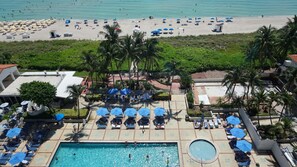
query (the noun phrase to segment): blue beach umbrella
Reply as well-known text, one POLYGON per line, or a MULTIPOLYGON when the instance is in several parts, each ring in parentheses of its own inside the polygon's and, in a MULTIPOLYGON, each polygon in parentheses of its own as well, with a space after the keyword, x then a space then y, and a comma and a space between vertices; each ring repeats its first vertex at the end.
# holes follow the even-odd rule
POLYGON ((15 154, 14 154, 9 161, 10 164, 14 166, 15 165, 21 162, 25 159, 26 155, 27 154, 23 152, 19 152, 15 154))
POLYGON ((115 109, 114 107, 111 111, 111 114, 117 116, 119 116, 123 114, 122 109, 117 107, 115 109))
POLYGON ((175 29, 173 28, 169 28, 170 31, 173 31, 175 29))
POLYGON ((228 118, 227 116, 227 121, 229 124, 236 125, 240 124, 241 121, 240 121, 238 117, 233 116, 229 116, 228 118))
POLYGON ((60 121, 64 118, 64 114, 60 113, 59 113, 55 115, 55 120, 60 121))
POLYGON ((213 20, 216 18, 212 17, 209 19, 213 20))
POLYGON ((157 107, 157 109, 156 107, 154 111, 155 115, 156 116, 163 116, 165 112, 165 109, 163 108, 157 107))
POLYGON ((66 20, 65 23, 66 24, 70 24, 70 20, 66 20))
POLYGON ((252 149, 252 144, 245 140, 240 140, 236 142, 236 147, 242 151, 245 152, 250 152, 252 149))
POLYGON ((160 28, 158 29, 156 30, 158 31, 162 31, 162 29, 160 28))
POLYGON ((232 128, 230 131, 230 132, 232 135, 233 136, 237 137, 238 138, 242 138, 246 135, 243 129, 237 128, 232 128))
POLYGON ((139 115, 146 117, 149 116, 150 112, 150 109, 146 108, 142 108, 138 110, 139 115))
POLYGON ((13 128, 9 130, 6 135, 8 138, 12 138, 18 136, 20 134, 21 130, 20 128, 13 128))
POLYGON ((163 20, 166 20, 166 18, 163 18, 163 20))
POLYGON ((97 115, 102 116, 107 116, 105 115, 109 113, 109 112, 107 108, 100 108, 96 111, 97 115))
POLYGON ((126 116, 131 117, 135 117, 137 111, 135 110, 137 109, 131 108, 127 108, 124 113, 126 116))
POLYGON ((188 18, 188 20, 192 20, 192 18, 188 18))
POLYGON ((113 88, 108 90, 108 94, 113 95, 115 95, 118 91, 118 89, 117 88, 113 88))
POLYGON ((121 95, 127 95, 131 93, 131 90, 127 88, 125 88, 120 91, 121 95))

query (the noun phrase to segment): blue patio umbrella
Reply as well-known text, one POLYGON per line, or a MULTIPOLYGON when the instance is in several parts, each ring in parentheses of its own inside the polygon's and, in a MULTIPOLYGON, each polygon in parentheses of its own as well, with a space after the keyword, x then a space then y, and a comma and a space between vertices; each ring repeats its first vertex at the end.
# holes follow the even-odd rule
POLYGON ((142 108, 138 110, 139 115, 146 117, 149 116, 150 112, 150 109, 146 108, 142 108))
POLYGON ((137 109, 131 108, 127 108, 124 113, 126 116, 131 117, 135 117, 137 111, 135 110, 137 109))
POLYGON ((156 30, 158 31, 162 31, 162 29, 160 28, 158 29, 156 30))
POLYGON ((60 121, 64 118, 64 114, 60 113, 59 113, 55 115, 55 120, 60 121))
POLYGON ((117 88, 113 88, 108 90, 108 94, 113 95, 115 95, 118 91, 118 89, 117 88))
POLYGON ((157 107, 157 109, 156 107, 154 111, 155 115, 156 116, 163 116, 165 112, 165 109, 163 108, 157 107))
POLYGON ((188 20, 192 20, 192 18, 188 18, 188 20))
POLYGON ((107 116, 105 115, 109 113, 109 112, 107 108, 100 108, 96 111, 97 115, 102 116, 107 116))
POLYGON ((10 164, 14 166, 15 165, 21 162, 25 159, 26 155, 26 153, 24 152, 19 152, 13 155, 12 156, 9 161, 10 164))
POLYGON ((127 95, 131 93, 131 90, 127 88, 125 88, 120 91, 121 95, 127 95))
POLYGON ((169 28, 170 31, 173 31, 175 29, 173 28, 169 28))
POLYGON ((12 138, 18 136, 20 134, 21 130, 20 128, 13 128, 9 130, 6 135, 8 138, 12 138))
POLYGON ((122 109, 117 107, 115 109, 114 107, 111 111, 111 114, 117 116, 119 116, 123 114, 122 109))
POLYGON ((161 32, 158 30, 154 30, 150 32, 154 34, 159 34, 161 32))
POLYGON ((236 142, 236 147, 242 151, 245 152, 250 152, 252 149, 252 144, 245 140, 240 140, 236 142))
POLYGON ((209 19, 213 20, 216 18, 212 17, 209 19))
POLYGON ((240 121, 238 117, 233 116, 229 116, 228 118, 227 116, 227 121, 229 124, 236 125, 240 124, 241 121, 240 121))
POLYGON ((162 30, 167 31, 168 31, 168 28, 165 28, 162 30))
POLYGON ((237 137, 238 138, 242 138, 246 135, 243 129, 237 128, 232 128, 230 131, 230 132, 232 135, 233 136, 237 137))

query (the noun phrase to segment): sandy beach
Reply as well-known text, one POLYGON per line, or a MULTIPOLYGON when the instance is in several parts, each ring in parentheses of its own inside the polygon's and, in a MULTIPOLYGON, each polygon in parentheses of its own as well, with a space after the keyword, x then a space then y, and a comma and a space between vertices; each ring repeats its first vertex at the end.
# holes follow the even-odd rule
MULTIPOLYGON (((170 18, 166 19, 166 23, 163 23, 163 19, 135 19, 117 20, 122 30, 121 36, 128 34, 132 34, 136 24, 142 32, 146 32, 146 37, 151 37, 151 31, 158 29, 173 28, 172 34, 162 34, 158 37, 183 36, 193 35, 195 36, 199 35, 214 34, 248 33, 256 31, 260 27, 264 25, 268 26, 271 25, 276 28, 280 28, 284 26, 288 20, 288 18, 292 18, 294 16, 267 16, 263 17, 259 16, 260 17, 236 17, 232 19, 232 22, 224 22, 222 32, 212 32, 212 31, 217 23, 215 20, 212 24, 210 18, 201 18, 199 25, 195 25, 195 21, 194 17, 191 23, 190 23, 187 18, 182 18, 180 24, 176 23, 176 19, 170 18)), ((99 34, 100 31, 103 31, 103 26, 105 25, 104 20, 98 20, 98 24, 94 24, 94 20, 88 20, 88 24, 84 24, 84 20, 71 20, 69 26, 65 26, 65 20, 56 20, 56 22, 49 26, 38 31, 30 31, 26 32, 31 36, 27 39, 23 39, 21 33, 16 32, 12 39, 7 39, 7 34, 3 35, 2 33, 0 36, 0 41, 23 41, 50 40, 55 40, 52 38, 50 38, 50 32, 54 30, 58 34, 62 36, 54 39, 75 39, 79 40, 83 39, 94 40, 100 40, 105 39, 103 35, 99 34), (72 37, 64 37, 64 33, 69 33, 73 35, 72 37)), ((113 20, 108 20, 108 24, 113 24, 113 20)), ((218 17, 217 20, 222 20, 226 21, 226 19, 218 17)))

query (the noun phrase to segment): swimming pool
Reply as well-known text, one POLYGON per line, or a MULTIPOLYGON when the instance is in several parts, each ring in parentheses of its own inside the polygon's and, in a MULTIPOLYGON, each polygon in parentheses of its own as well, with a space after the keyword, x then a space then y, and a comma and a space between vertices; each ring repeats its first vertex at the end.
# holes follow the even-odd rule
POLYGON ((189 146, 189 150, 188 152, 191 158, 198 162, 206 163, 210 163, 216 160, 218 156, 218 153, 216 147, 209 141, 202 139, 199 139, 192 141, 190 145, 189 146))
POLYGON ((93 167, 100 167, 98 166, 111 167, 117 166, 126 167, 152 166, 156 167, 160 166, 167 166, 167 156, 168 158, 168 166, 179 166, 179 160, 177 143, 137 143, 136 147, 133 143, 126 144, 124 143, 67 143, 61 142, 50 164, 50 167, 64 167, 68 166, 75 167, 80 167, 84 166, 93 167), (129 153, 131 156, 131 161, 129 158, 129 153))

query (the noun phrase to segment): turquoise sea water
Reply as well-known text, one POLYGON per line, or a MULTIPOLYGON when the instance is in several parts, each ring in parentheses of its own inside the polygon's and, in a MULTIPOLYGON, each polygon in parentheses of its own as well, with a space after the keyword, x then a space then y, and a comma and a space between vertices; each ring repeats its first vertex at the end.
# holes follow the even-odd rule
POLYGON ((203 16, 246 16, 277 15, 292 15, 297 14, 297 0, 0 0, 0 20, 13 20, 36 19, 41 19, 56 18, 60 19, 64 18, 83 19, 111 19, 115 18, 119 19, 136 18, 148 18, 149 16, 153 16, 157 18, 167 17, 167 18, 203 16))
POLYGON ((179 165, 178 151, 177 144, 173 143, 162 144, 154 143, 138 143, 136 147, 132 143, 127 146, 124 144, 119 144, 103 143, 105 144, 97 143, 61 143, 49 167, 81 167, 85 166, 90 167, 167 167, 178 167, 179 165), (167 166, 167 156, 170 163, 167 166), (131 154, 131 161, 129 158, 129 154, 131 154), (148 154, 149 158, 145 158, 148 154))

